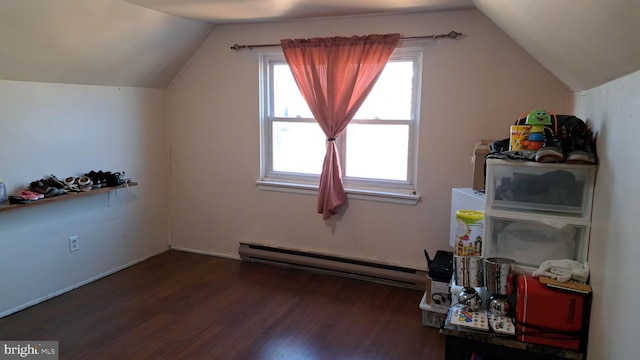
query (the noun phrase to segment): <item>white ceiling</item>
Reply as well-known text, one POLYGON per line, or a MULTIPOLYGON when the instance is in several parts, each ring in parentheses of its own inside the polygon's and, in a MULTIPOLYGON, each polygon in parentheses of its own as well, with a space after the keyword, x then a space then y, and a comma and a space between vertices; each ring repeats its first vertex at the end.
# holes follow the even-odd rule
POLYGON ((494 22, 533 57, 567 85, 573 91, 586 90, 631 73, 640 70, 640 0, 582 0, 578 1, 556 0, 473 0, 476 7, 494 22))
POLYGON ((124 0, 132 3, 169 14, 216 23, 270 21, 288 19, 295 19, 388 13, 428 11, 440 10, 467 9, 473 8, 472 0, 354 0, 350 1, 340 0, 124 0))
POLYGON ((640 1, 635 0, 392 0, 81 0, 0 0, 0 79, 62 83, 165 88, 217 24, 258 22, 328 17, 477 8, 511 37, 526 51, 574 91, 589 89, 640 69, 640 1))
POLYGON ((60 83, 161 88, 165 88, 211 32, 213 25, 168 15, 119 0, 0 0, 0 79, 60 83))

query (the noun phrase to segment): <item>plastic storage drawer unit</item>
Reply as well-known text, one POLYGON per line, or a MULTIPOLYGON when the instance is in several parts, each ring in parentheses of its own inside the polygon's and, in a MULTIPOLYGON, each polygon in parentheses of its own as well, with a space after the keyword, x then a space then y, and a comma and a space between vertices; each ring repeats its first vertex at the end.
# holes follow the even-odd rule
POLYGON ((527 214, 502 212, 485 213, 484 223, 483 254, 485 258, 495 257, 512 259, 516 261, 516 268, 529 268, 524 272, 531 272, 537 268, 546 260, 572 259, 582 263, 587 261, 590 230, 590 222, 568 217, 548 217, 535 214, 527 214))
POLYGON ((487 168, 486 198, 488 210, 501 210, 534 211, 554 213, 561 213, 565 215, 585 219, 589 219, 591 215, 592 197, 595 179, 595 172, 596 166, 590 165, 559 164, 539 163, 523 161, 511 161, 495 159, 487 159, 487 168))

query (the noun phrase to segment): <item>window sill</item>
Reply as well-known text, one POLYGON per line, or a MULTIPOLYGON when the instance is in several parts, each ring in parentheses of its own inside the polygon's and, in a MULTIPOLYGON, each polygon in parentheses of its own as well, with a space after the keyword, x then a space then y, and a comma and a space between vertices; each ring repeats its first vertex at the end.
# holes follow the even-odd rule
MULTIPOLYGON (((353 199, 391 203, 406 205, 416 205, 420 200, 420 196, 418 195, 387 191, 374 190, 352 189, 345 189, 349 199, 353 199)), ((304 194, 317 196, 318 192, 318 186, 309 184, 298 184, 265 180, 260 180, 255 182, 260 190, 304 194)))

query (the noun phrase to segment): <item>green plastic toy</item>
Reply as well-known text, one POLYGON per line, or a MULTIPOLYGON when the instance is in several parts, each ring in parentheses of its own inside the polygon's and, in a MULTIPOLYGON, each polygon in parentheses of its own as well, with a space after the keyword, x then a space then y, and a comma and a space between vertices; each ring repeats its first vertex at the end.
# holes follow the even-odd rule
POLYGON ((525 123, 527 125, 532 125, 532 132, 542 132, 545 125, 552 125, 551 118, 548 112, 544 110, 532 110, 527 116, 525 123))

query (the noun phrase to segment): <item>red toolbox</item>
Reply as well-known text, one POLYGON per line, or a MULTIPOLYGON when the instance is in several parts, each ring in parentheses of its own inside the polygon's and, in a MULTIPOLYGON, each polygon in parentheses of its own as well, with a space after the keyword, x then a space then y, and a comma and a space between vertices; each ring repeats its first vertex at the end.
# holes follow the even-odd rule
POLYGON ((518 280, 517 299, 516 303, 517 339, 523 342, 546 345, 576 350, 580 349, 582 333, 583 318, 586 299, 586 295, 574 292, 553 289, 543 284, 536 278, 530 275, 519 275, 518 280))

